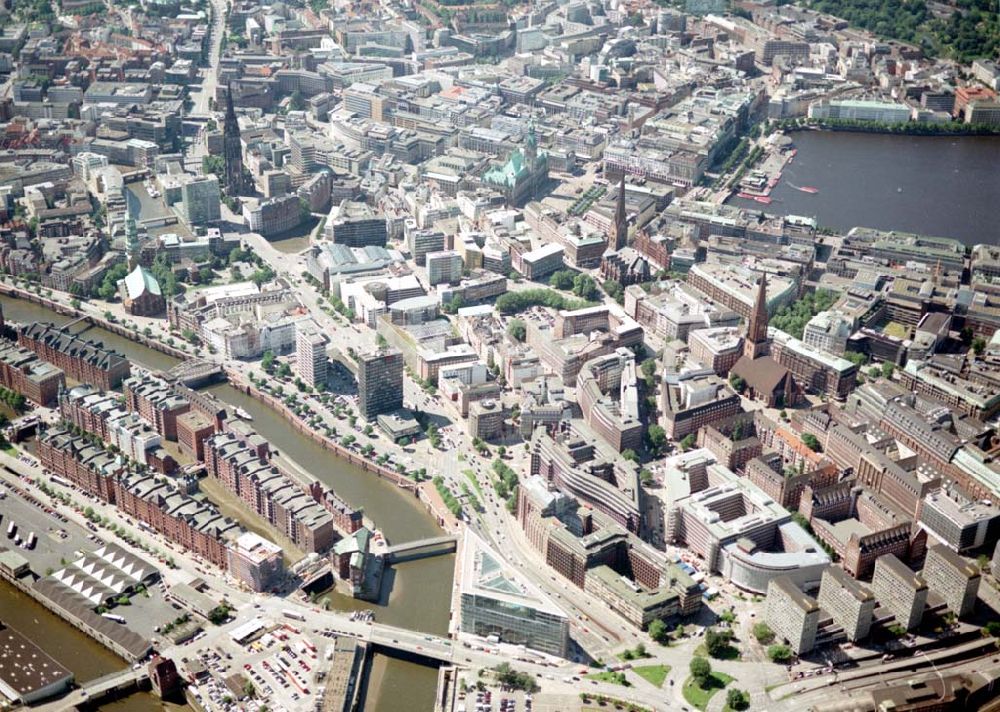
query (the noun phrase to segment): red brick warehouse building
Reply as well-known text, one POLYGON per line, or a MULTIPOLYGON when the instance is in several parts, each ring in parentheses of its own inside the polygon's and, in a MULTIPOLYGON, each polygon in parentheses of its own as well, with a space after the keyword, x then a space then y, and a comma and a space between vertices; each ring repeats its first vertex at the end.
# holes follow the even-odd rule
POLYGON ((50 323, 33 323, 22 328, 18 334, 18 345, 31 350, 41 358, 53 364, 64 371, 68 377, 82 383, 91 384, 103 390, 117 390, 130 373, 130 363, 123 355, 104 347, 102 343, 84 339, 50 323))

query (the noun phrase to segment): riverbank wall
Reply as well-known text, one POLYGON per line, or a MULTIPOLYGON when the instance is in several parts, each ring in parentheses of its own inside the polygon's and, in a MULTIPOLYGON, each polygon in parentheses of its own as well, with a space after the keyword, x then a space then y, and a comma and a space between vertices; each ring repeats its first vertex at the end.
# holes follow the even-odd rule
MULTIPOLYGON (((399 488, 412 494, 435 519, 444 530, 450 533, 457 533, 459 526, 457 521, 444 505, 440 498, 430 496, 427 490, 397 471, 377 463, 349 450, 325 435, 310 427, 280 399, 263 391, 253 384, 247 381, 242 373, 227 367, 226 372, 231 386, 262 402, 285 418, 291 425, 297 431, 336 456, 365 471, 390 482, 399 488)), ((313 477, 303 472, 302 476, 313 477)))
MULTIPOLYGON (((458 523, 448 510, 422 487, 397 471, 379 464, 351 451, 311 428, 279 399, 262 391, 246 379, 243 373, 229 366, 224 366, 225 373, 233 387, 262 402, 288 420, 297 431, 330 452, 365 471, 390 482, 399 488, 412 494, 435 519, 440 526, 450 533, 457 533, 458 523)), ((110 332, 151 349, 180 360, 192 359, 193 355, 116 322, 88 313, 83 310, 6 282, 0 282, 0 294, 29 302, 66 316, 84 319, 88 324, 105 329, 110 332)))
POLYGON ((941 125, 921 122, 893 123, 884 124, 877 122, 854 122, 850 120, 841 123, 837 120, 821 119, 787 119, 778 122, 778 128, 787 133, 803 131, 825 131, 916 136, 939 136, 948 137, 971 136, 993 136, 1000 135, 1000 127, 984 125, 948 124, 941 125))
POLYGON ((192 359, 193 355, 175 347, 170 346, 158 340, 128 327, 116 321, 112 322, 101 316, 96 316, 83 310, 60 302, 5 282, 0 282, 0 294, 38 305, 62 315, 77 318, 82 318, 89 326, 97 326, 117 335, 135 342, 151 349, 180 360, 192 359))

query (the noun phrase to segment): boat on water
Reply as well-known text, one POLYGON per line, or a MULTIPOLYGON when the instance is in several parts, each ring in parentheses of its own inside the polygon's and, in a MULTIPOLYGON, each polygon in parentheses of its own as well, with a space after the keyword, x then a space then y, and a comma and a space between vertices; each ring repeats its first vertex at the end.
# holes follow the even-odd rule
POLYGON ((815 194, 819 192, 819 189, 814 187, 808 186, 799 186, 789 183, 789 186, 801 192, 804 192, 810 194, 815 194))
POLYGON ((244 409, 240 407, 234 407, 234 414, 238 417, 244 420, 249 421, 253 421, 253 416, 244 409))
POLYGON ((772 203, 772 199, 770 197, 762 196, 756 196, 752 199, 755 201, 762 204, 768 205, 772 203))

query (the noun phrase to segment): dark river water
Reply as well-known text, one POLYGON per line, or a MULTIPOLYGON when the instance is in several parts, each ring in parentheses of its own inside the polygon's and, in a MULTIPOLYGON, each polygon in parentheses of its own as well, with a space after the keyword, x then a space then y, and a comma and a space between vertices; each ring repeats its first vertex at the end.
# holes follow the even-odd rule
POLYGON ((750 200, 734 199, 731 204, 767 212, 815 217, 820 226, 846 230, 856 225, 956 238, 969 246, 980 243, 997 244, 1000 232, 996 209, 1000 204, 1000 137, 921 137, 835 132, 805 131, 789 134, 799 152, 786 168, 781 183, 770 193, 774 202, 766 207, 750 200), (812 195, 795 189, 792 185, 815 187, 820 191, 812 195))
MULTIPOLYGON (((224 383, 209 390, 231 405, 244 407, 254 418, 253 425, 275 448, 330 486, 352 506, 361 508, 393 544, 442 534, 440 528, 414 497, 340 459, 303 436, 273 410, 224 383)), ((387 572, 389 595, 378 606, 330 592, 333 609, 373 608, 377 621, 431 633, 447 634, 455 555, 450 555, 398 564, 387 572)), ((433 709, 437 673, 430 668, 376 655, 373 665, 365 709, 374 712, 416 712, 433 709)), ((36 605, 32 626, 22 632, 36 639, 53 642, 44 648, 84 681, 122 667, 123 663, 96 643, 36 605)), ((96 327, 87 330, 85 335, 123 353, 139 365, 155 369, 170 369, 178 360, 96 327)), ((0 296, 5 319, 18 322, 47 321, 64 324, 71 319, 27 302, 0 296)), ((141 694, 106 708, 116 711, 143 712, 161 708, 158 699, 141 694)), ((27 598, 8 585, 0 585, 0 619, 14 621, 10 613, 21 605, 19 598, 27 598)))

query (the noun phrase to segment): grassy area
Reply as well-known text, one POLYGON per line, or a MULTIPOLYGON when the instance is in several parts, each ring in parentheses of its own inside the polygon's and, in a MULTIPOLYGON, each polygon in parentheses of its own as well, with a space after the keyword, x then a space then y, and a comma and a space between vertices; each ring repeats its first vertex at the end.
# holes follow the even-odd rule
POLYGON ((477 511, 483 509, 479 500, 467 484, 463 483, 462 482, 461 487, 463 494, 467 497, 467 501, 471 503, 474 509, 477 511))
POLYGON ((659 664, 655 665, 641 666, 631 668, 635 673, 650 683, 657 687, 661 687, 670 673, 671 667, 666 665, 659 664))
POLYGON ((882 330, 884 334, 897 338, 904 339, 908 338, 909 334, 909 328, 902 324, 895 322, 889 322, 884 326, 882 330))
POLYGON ((470 482, 480 497, 482 496, 481 486, 472 469, 464 469, 463 473, 470 481, 470 482))
POLYGON ((586 679, 591 679, 618 685, 629 686, 628 682, 625 678, 624 674, 619 672, 603 671, 602 672, 586 675, 586 679))
POLYGON ((702 710, 706 709, 711 698, 718 692, 724 689, 733 679, 732 677, 720 672, 712 672, 706 688, 703 688, 696 683, 693 678, 688 678, 685 682, 682 689, 683 695, 686 701, 697 709, 702 710))

